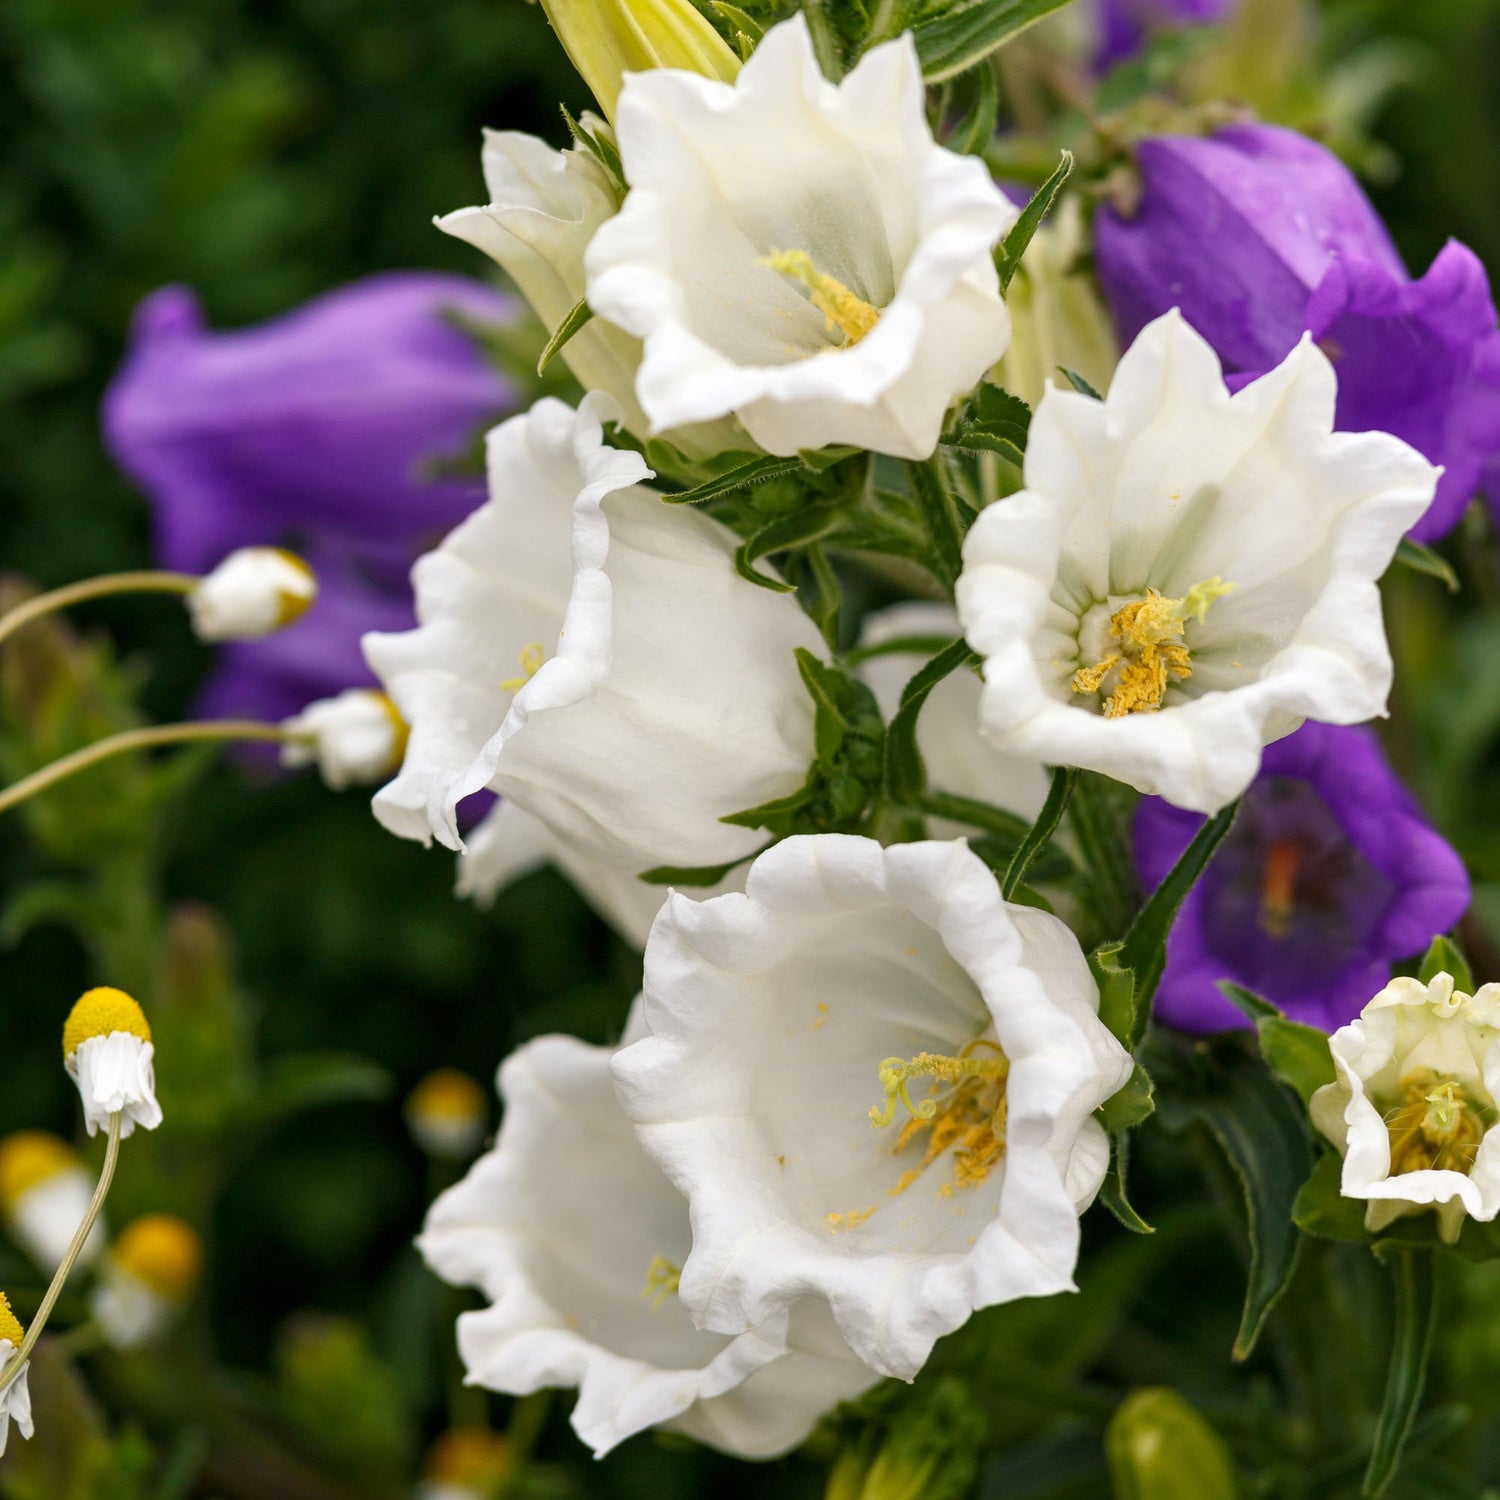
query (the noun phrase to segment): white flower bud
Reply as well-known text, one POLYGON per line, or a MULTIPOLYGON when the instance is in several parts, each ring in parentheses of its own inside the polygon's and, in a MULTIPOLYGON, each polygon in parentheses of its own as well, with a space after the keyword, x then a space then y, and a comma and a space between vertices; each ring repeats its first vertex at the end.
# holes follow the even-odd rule
POLYGON ((327 786, 335 790, 382 781, 401 767, 408 736, 407 726, 389 696, 371 689, 350 689, 332 698, 317 701, 282 724, 289 737, 282 750, 282 763, 290 768, 316 764, 327 786))
POLYGON ((317 578, 308 564, 294 554, 275 547, 249 547, 236 550, 205 576, 186 598, 195 633, 206 642, 260 639, 294 622, 310 608, 317 596, 317 578))

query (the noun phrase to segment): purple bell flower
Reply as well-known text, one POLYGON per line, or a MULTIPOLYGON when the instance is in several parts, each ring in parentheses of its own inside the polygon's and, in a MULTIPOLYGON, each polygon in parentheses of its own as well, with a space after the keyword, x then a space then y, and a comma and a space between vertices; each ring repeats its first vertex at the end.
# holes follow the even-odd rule
POLYGON ((1236 0, 1098 0, 1100 41, 1095 63, 1101 72, 1136 54, 1153 33, 1216 23, 1226 18, 1235 7, 1236 0))
POLYGON ((1292 131, 1263 124, 1227 127, 1208 138, 1156 137, 1136 147, 1143 195, 1133 216, 1102 206, 1095 223, 1097 272, 1122 342, 1128 344, 1148 321, 1175 306, 1213 346, 1236 387, 1272 369, 1308 330, 1334 361, 1339 382, 1337 426, 1346 431, 1384 430, 1402 438, 1445 469, 1433 505, 1411 530, 1413 538, 1428 542, 1447 534, 1479 487, 1481 472, 1500 448, 1500 328, 1484 268, 1471 251, 1451 240, 1419 281, 1410 278, 1379 216, 1345 167, 1326 149, 1292 131))
POLYGON ((163 287, 138 308, 126 358, 104 399, 104 431, 112 455, 152 501, 157 556, 165 567, 202 572, 239 545, 281 543, 303 552, 321 576, 319 601, 299 623, 268 640, 225 648, 199 705, 207 714, 282 718, 317 698, 373 681, 357 644, 365 630, 402 630, 412 623, 409 565, 485 498, 482 476, 441 476, 437 468, 464 453, 480 432, 514 406, 515 395, 449 313, 495 323, 507 316, 508 301, 479 283, 439 273, 396 272, 366 278, 251 329, 222 333, 206 330, 197 297, 187 287, 163 287))
MULTIPOLYGON (((1200 1033, 1246 1025, 1243 1015, 1218 993, 1217 980, 1229 979, 1270 1000, 1294 1019, 1331 1031, 1352 1019, 1389 978, 1391 962, 1419 953, 1460 918, 1469 904, 1469 881, 1458 855, 1424 820, 1408 790, 1391 770, 1371 729, 1310 723, 1265 750, 1261 773, 1245 795, 1235 824, 1183 905, 1169 939, 1167 963, 1155 1004, 1157 1017, 1183 1030, 1200 1033)), ((1137 869, 1147 890, 1159 885, 1205 820, 1150 797, 1138 807, 1134 830, 1137 869)))

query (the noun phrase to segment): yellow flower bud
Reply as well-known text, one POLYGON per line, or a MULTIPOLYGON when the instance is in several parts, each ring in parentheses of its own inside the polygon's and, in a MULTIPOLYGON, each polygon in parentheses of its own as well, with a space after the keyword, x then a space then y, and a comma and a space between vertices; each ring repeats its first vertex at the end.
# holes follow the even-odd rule
POLYGON ((613 120, 624 73, 673 67, 730 83, 737 77, 741 61, 689 0, 542 0, 543 8, 574 65, 609 118, 613 120))

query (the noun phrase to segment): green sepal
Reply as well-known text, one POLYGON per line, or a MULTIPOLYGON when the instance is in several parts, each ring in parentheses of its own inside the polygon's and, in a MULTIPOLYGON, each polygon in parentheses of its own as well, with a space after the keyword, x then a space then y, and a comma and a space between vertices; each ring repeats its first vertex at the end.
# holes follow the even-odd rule
POLYGON ((739 866, 757 857, 773 845, 769 842, 760 848, 735 860, 722 865, 701 867, 657 866, 638 874, 636 878, 646 884, 698 888, 717 885, 739 866))
POLYGON ((1155 1234, 1155 1228, 1141 1216, 1129 1200, 1126 1184, 1129 1147, 1127 1134, 1122 1131, 1112 1135, 1110 1164, 1099 1194, 1099 1200, 1124 1228, 1133 1233, 1143 1235, 1155 1234))
POLYGON ((1336 1074, 1327 1034, 1321 1030, 1289 1019, 1274 1005, 1232 981, 1220 981, 1217 988, 1256 1025, 1262 1057, 1275 1075, 1292 1089, 1306 1106, 1316 1090, 1335 1081, 1336 1074))
POLYGON ((1077 770, 1069 767, 1054 768, 1046 798, 1036 818, 1023 837, 1001 881, 1002 896, 1009 901, 1023 881, 1030 866, 1037 856, 1046 849, 1060 824, 1078 775, 1077 770))
POLYGON ((564 104, 560 109, 570 133, 577 144, 594 155, 604 168, 621 199, 628 190, 622 162, 616 143, 608 132, 596 132, 585 129, 564 104))
POLYGON ((711 0, 713 7, 737 32, 742 58, 747 58, 764 35, 764 26, 741 7, 722 0, 711 0))
POLYGON ((961 155, 981 154, 994 138, 998 119, 999 101, 998 81, 994 69, 988 66, 980 66, 967 75, 974 80, 975 92, 973 104, 968 112, 957 124, 944 142, 947 149, 961 155))
POLYGON ((987 381, 981 384, 960 409, 943 438, 944 443, 964 450, 996 452, 1018 466, 1023 463, 1032 411, 1022 399, 987 381))
POLYGON ((554 356, 595 316, 586 299, 580 298, 549 339, 538 359, 536 370, 538 376, 543 375, 554 356))
POLYGON ((1365 1200, 1342 1196, 1340 1188, 1343 1158, 1335 1149, 1325 1147, 1296 1195, 1292 1212, 1293 1221, 1303 1232, 1320 1238, 1343 1242, 1371 1242, 1373 1237, 1364 1228, 1365 1200))
POLYGON ((1100 1020, 1123 1045, 1130 1046, 1135 1027, 1135 976, 1133 971, 1119 962, 1124 943, 1118 941, 1096 948, 1088 957, 1088 963, 1100 993, 1100 1020))
POLYGON ((1057 167, 1031 197, 1015 223, 996 249, 994 259, 1002 293, 1007 290, 1033 237, 1060 190, 1073 171, 1074 159, 1072 152, 1063 149, 1057 167))
POLYGON ((1130 1077, 1123 1087, 1101 1105, 1096 1113, 1102 1124, 1112 1134, 1135 1127, 1151 1115, 1155 1110, 1154 1087, 1152 1080, 1140 1063, 1135 1063, 1130 1077))
POLYGON ((837 669, 827 665, 805 648, 796 648, 795 653, 799 674, 815 705, 815 750, 818 763, 825 768, 830 768, 843 745, 850 727, 843 708, 848 700, 848 678, 837 669))
POLYGON ((1473 973, 1463 953, 1451 939, 1443 934, 1433 939, 1419 966, 1418 981, 1427 985, 1438 973, 1446 972, 1452 976, 1456 991, 1472 995, 1475 988, 1473 973))
POLYGON ((1451 565, 1436 551, 1409 538, 1404 538, 1398 543, 1393 561, 1411 570, 1440 580, 1450 593, 1458 593, 1461 589, 1460 579, 1451 565))
POLYGON ((837 530, 842 518, 840 510, 833 506, 810 505, 802 510, 771 520, 759 528, 735 550, 735 567, 741 577, 773 592, 793 592, 794 585, 761 572, 753 565, 757 560, 772 553, 810 545, 827 537, 837 530))
POLYGON ((1059 370, 1072 386, 1076 392, 1101 402, 1104 398, 1098 390, 1080 374, 1064 366, 1057 366, 1059 370))
POLYGON ((672 504, 697 504, 720 497, 782 475, 793 473, 803 466, 800 458, 763 455, 747 459, 731 468, 688 489, 663 494, 661 499, 672 504))
POLYGON ((912 32, 922 66, 923 76, 931 84, 959 75, 975 65, 1027 27, 1062 8, 1070 0, 961 0, 943 13, 916 26, 912 32))

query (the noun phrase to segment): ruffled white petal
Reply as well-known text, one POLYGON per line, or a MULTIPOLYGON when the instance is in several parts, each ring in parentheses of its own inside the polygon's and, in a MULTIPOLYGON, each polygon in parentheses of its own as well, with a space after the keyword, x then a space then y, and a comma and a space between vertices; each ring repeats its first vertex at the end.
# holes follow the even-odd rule
MULTIPOLYGON (((29 1385, 29 1364, 0 1396, 0 1456, 4 1455, 8 1441, 10 1425, 14 1421, 22 1437, 29 1440, 34 1434, 29 1385)), ((4 1368, 16 1351, 16 1347, 9 1339, 0 1339, 0 1369, 4 1368)))
POLYGON ((137 1126, 150 1130, 159 1127, 163 1115, 155 1095, 154 1046, 127 1032, 114 1032, 85 1039, 66 1060, 66 1068, 78 1087, 84 1108, 86 1126, 90 1135, 108 1130, 111 1115, 121 1113, 121 1139, 128 1138, 137 1126))
POLYGON ((1096 1191, 1104 1171, 1091 1112, 1128 1077, 1130 1061, 1097 1019, 1097 994, 1078 944, 1056 918, 1003 904, 992 874, 961 842, 881 846, 867 839, 829 835, 788 839, 753 863, 745 893, 696 903, 674 894, 658 919, 646 952, 645 1018, 652 1035, 620 1051, 613 1065, 622 1100, 647 1149, 691 1201, 694 1239, 680 1289, 701 1325, 727 1334, 759 1323, 808 1296, 824 1300, 849 1347, 878 1371, 910 1378, 938 1339, 983 1305, 1069 1289, 1078 1247, 1077 1211, 1096 1191), (949 1055, 988 1035, 1010 1059, 1005 1155, 984 1180, 966 1188, 952 1183, 946 1157, 923 1172, 869 1121, 882 1060, 928 1050, 949 1055))

